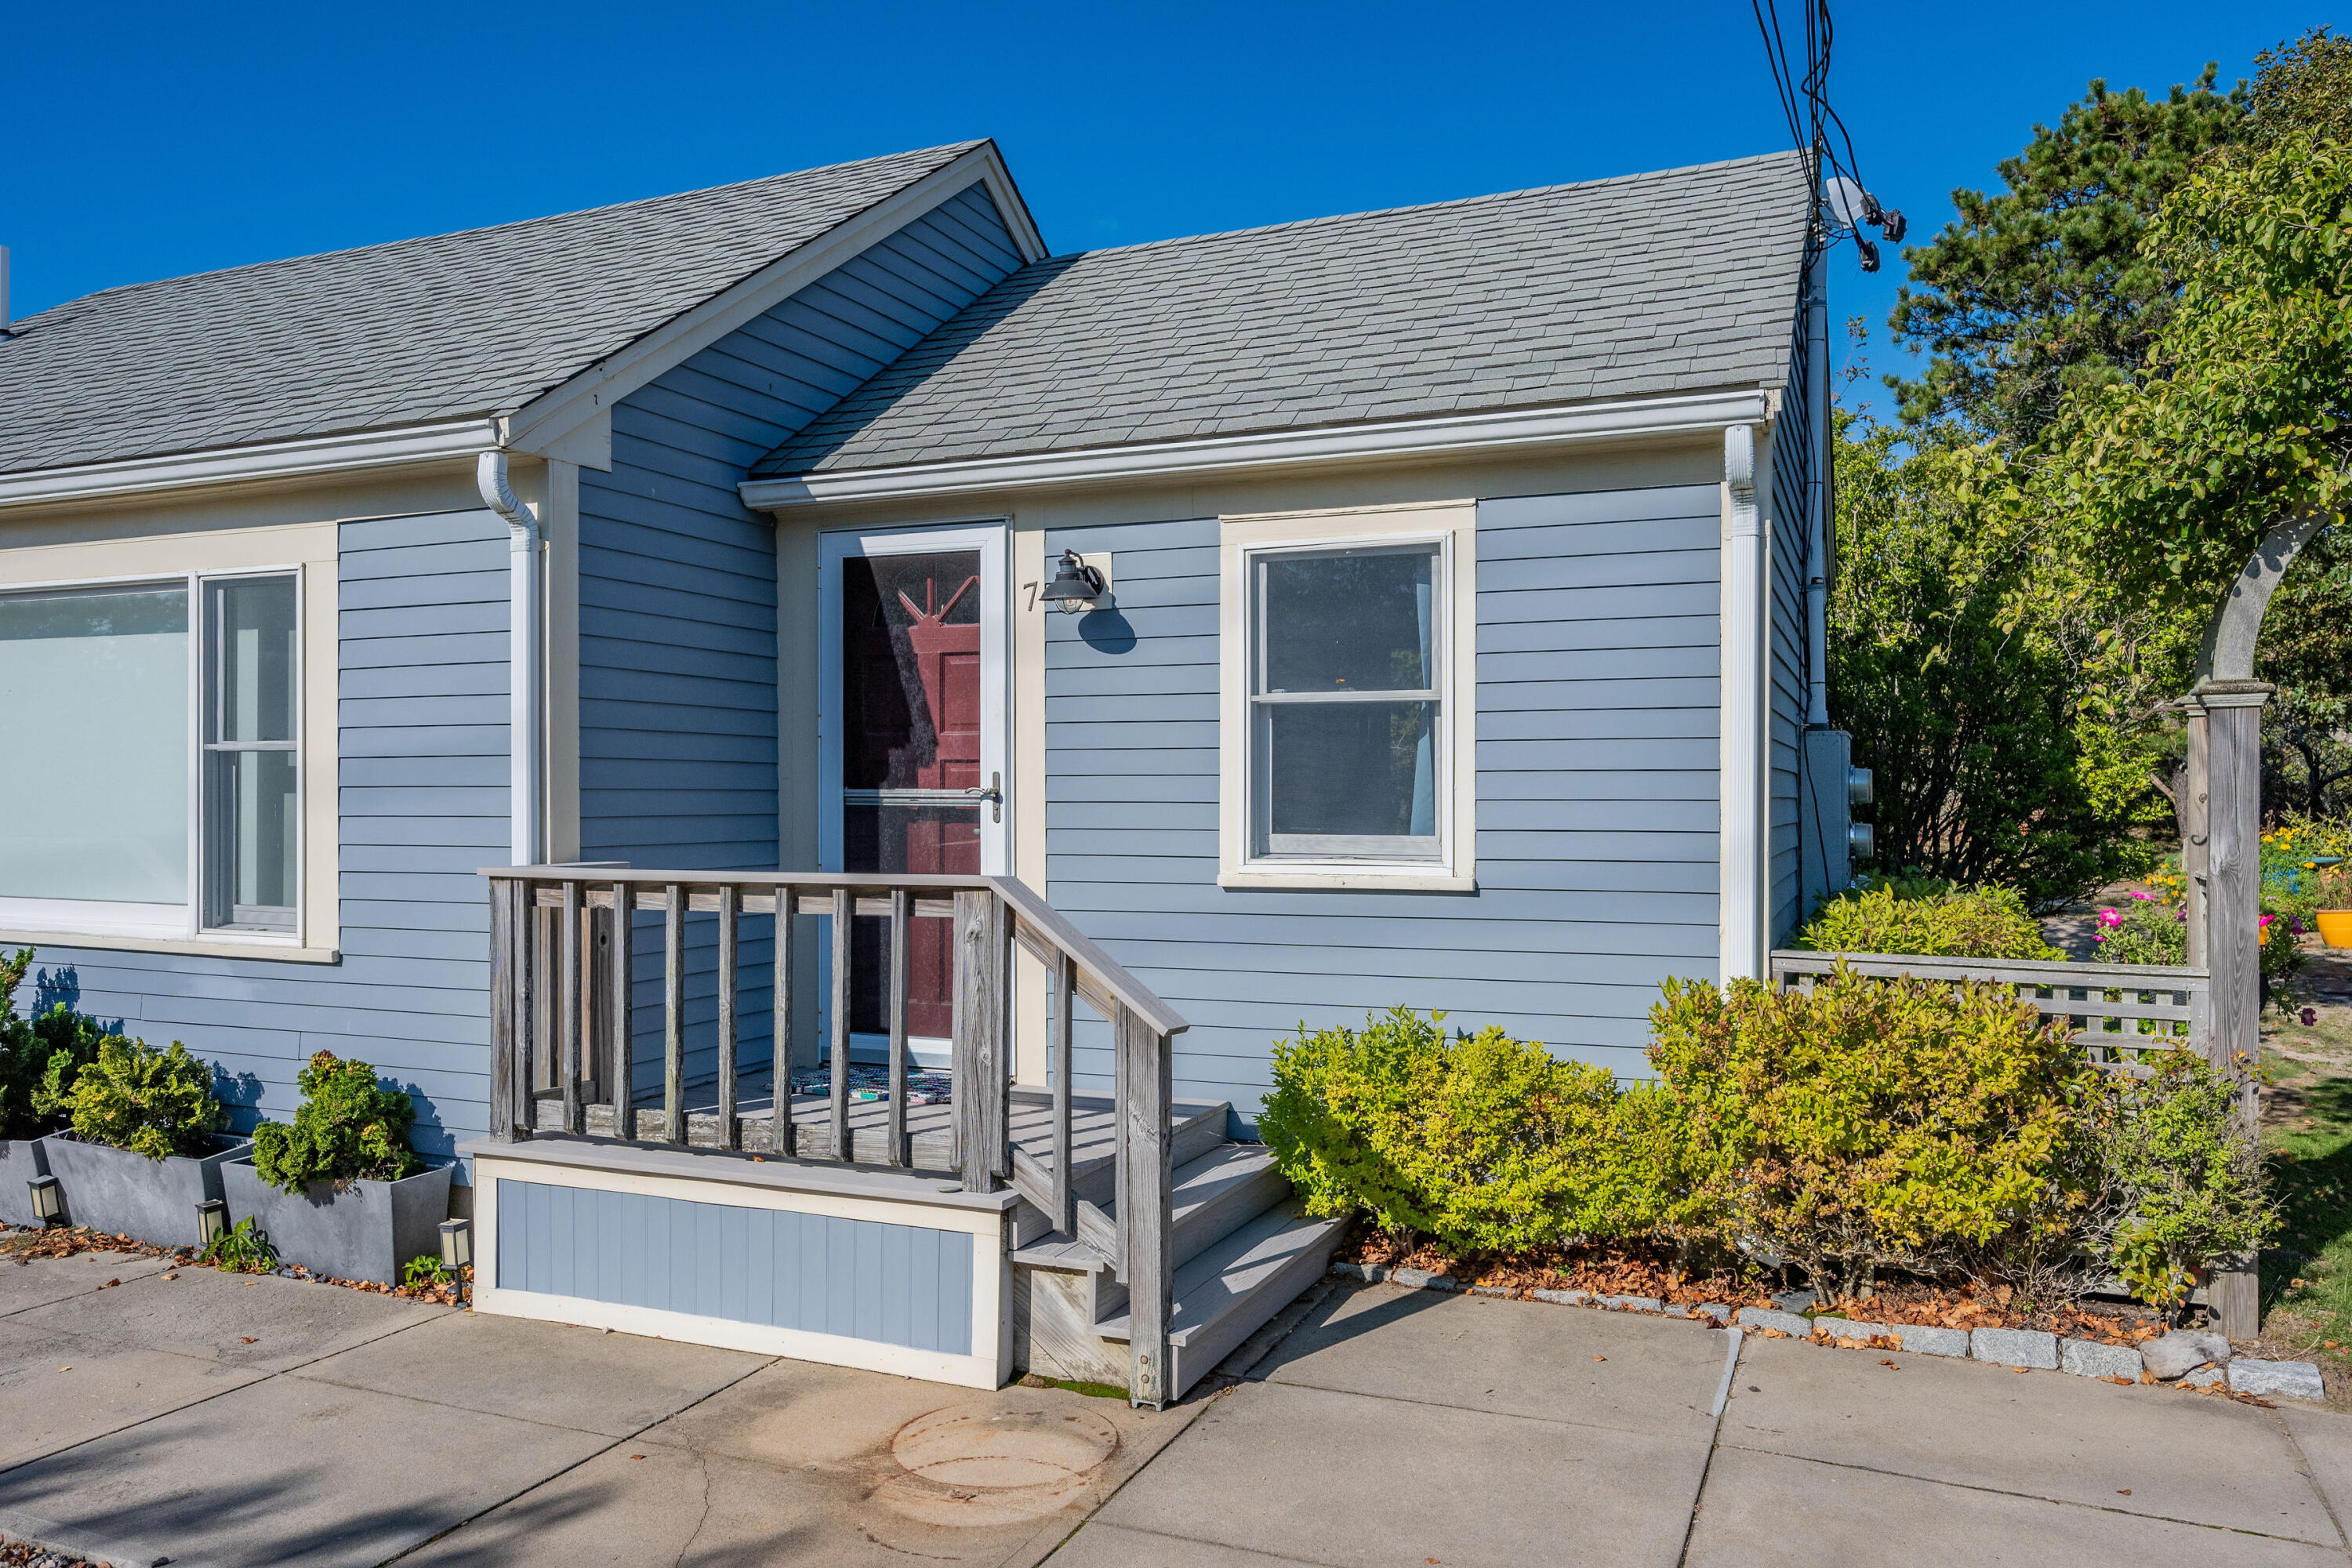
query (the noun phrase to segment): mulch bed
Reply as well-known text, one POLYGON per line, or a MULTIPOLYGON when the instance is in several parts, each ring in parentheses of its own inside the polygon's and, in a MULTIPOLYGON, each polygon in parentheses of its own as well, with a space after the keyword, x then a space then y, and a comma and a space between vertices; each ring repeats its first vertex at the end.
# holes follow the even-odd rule
MULTIPOLYGON (((0 1229, 0 1256, 24 1267, 36 1258, 61 1258, 89 1252, 110 1251, 166 1260, 176 1268, 215 1267, 201 1263, 196 1249, 163 1247, 119 1234, 111 1235, 84 1227, 53 1227, 42 1230, 0 1229)), ((403 1286, 337 1279, 316 1274, 299 1265, 289 1265, 273 1271, 280 1277, 446 1306, 466 1306, 473 1272, 470 1264, 460 1270, 460 1282, 454 1287, 412 1289, 403 1286)), ((0 1556, 0 1568, 11 1568, 11 1560, 0 1556)))
MULTIPOLYGON (((1365 1224, 1334 1255, 1339 1261, 1423 1269, 1472 1285, 1517 1291, 1539 1288, 1654 1298, 1670 1306, 1716 1304, 1772 1308, 1777 1287, 1763 1274, 1695 1273, 1665 1250, 1633 1246, 1570 1247, 1505 1255, 1458 1257, 1425 1242, 1404 1245, 1374 1226, 1365 1224)), ((2009 1287, 1950 1286, 1900 1279, 1879 1286, 1868 1299, 1822 1303, 1820 1312, 1869 1322, 1961 1329, 1993 1328, 2037 1330, 2129 1347, 2162 1334, 2170 1326, 2157 1310, 2137 1303, 2079 1302, 2042 1308, 2016 1301, 2009 1287)))
POLYGON ((41 1550, 18 1542, 0 1542, 0 1568, 92 1568, 87 1560, 41 1550))

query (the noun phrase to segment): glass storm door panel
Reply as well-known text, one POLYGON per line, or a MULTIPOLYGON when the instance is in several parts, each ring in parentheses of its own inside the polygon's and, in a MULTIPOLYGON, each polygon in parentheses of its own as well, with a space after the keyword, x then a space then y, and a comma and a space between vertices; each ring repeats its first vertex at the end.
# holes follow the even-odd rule
MULTIPOLYGON (((979 874, 983 868, 983 815, 1000 805, 979 793, 989 788, 982 680, 984 592, 982 551, 974 548, 846 556, 840 574, 842 708, 841 786, 842 868, 850 871, 979 874)), ((908 1034, 943 1041, 950 1033, 952 985, 951 921, 920 917, 909 922, 908 1034)), ((869 916, 856 921, 850 1027, 856 1034, 887 1034, 888 921, 869 916)))

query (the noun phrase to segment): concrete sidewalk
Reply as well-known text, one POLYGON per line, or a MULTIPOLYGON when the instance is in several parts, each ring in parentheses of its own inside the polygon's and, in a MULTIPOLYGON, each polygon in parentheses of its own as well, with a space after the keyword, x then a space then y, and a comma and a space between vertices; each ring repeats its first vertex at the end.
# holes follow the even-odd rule
POLYGON ((2343 1564, 2348 1556, 2337 1520, 2352 1506, 2352 1421, 2312 1408, 2265 1410, 2220 1399, 1896 1352, 1839 1351, 1751 1336, 1739 1341, 1721 1417, 1713 1413, 1736 1337, 1694 1322, 1373 1286, 1334 1291, 1273 1353, 1104 1507, 1052 1561, 1053 1568, 1308 1563, 1485 1564, 1557 1563, 1731 1565, 1883 1561, 1940 1563, 2343 1564))
POLYGON ((695 1563, 1035 1563, 1199 1411, 1200 1404, 1157 1415, 1052 1389, 976 1394, 932 1384, 588 1330, 484 1316, 321 1285, 230 1275, 116 1254, 0 1263, 0 1533, 133 1562, 213 1568, 268 1564, 695 1563))
POLYGON ((1289 1319, 1180 1407, 1156 1414, 1047 1388, 981 1394, 898 1378, 425 1306, 383 1296, 102 1254, 0 1266, 0 1532, 174 1565, 687 1563, 1100 1565, 1675 1563, 1707 1565, 1829 1562, 2297 1564, 2347 1562, 2338 1520, 2352 1504, 2352 1419, 1901 1353, 1832 1351, 1656 1318, 1375 1287, 1318 1289, 1289 1319))

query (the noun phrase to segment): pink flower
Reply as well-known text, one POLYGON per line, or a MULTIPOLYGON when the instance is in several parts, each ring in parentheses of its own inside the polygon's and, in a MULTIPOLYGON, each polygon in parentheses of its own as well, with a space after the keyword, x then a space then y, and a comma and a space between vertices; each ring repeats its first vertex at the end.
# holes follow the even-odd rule
POLYGON ((2121 926, 2124 918, 2116 910, 2110 908, 2100 910, 2097 919, 2100 924, 2112 928, 2121 926))
POLYGON ((2133 889, 2130 894, 2131 899, 2143 901, 2154 901, 2154 896, 2145 891, 2137 889, 2133 889))
POLYGON ((2259 925, 2263 928, 2266 928, 2274 921, 2275 917, 2268 914, 2260 915, 2259 925))

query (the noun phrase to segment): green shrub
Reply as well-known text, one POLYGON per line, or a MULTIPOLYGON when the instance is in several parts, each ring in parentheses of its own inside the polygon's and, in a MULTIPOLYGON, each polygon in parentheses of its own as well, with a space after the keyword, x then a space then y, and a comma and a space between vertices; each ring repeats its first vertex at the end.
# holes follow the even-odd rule
POLYGON ((1498 1026, 1449 1038, 1439 1014, 1421 1015, 1400 1006, 1368 1017, 1362 1031, 1336 1026, 1276 1042, 1274 1079, 1258 1126, 1276 1161, 1316 1215, 1339 1215, 1362 1207, 1392 1234, 1420 1232, 1455 1252, 1517 1250, 1647 1229, 1663 1209, 1655 1173, 1629 1144, 1616 1116, 1621 1098, 1606 1068, 1555 1059, 1540 1043, 1511 1039, 1498 1026))
POLYGON ((33 956, 32 949, 22 949, 0 961, 0 1138, 23 1140, 54 1131, 62 1118, 64 1100, 81 1068, 95 1059, 99 1044, 105 1037, 96 1022, 58 1004, 30 1019, 16 1016, 13 996, 33 956))
POLYGON ((1925 982, 1865 980, 1841 968, 1807 994, 1740 979, 1727 993, 1706 982, 1668 981, 1652 1016, 1651 1061, 1677 1109, 1691 1204, 1717 1215, 1733 1238, 1754 1238, 1840 1295, 1851 1295, 1889 1264, 1937 1271, 1962 1257, 2039 1250, 2074 1227, 2090 1197, 2075 1177, 2083 1058, 2061 1032, 1998 985, 1971 986, 1959 994, 1925 982))
POLYGON ((2116 1111, 2101 1128, 2101 1163, 2120 1209, 2105 1247, 2107 1265, 2144 1300, 2168 1308, 2186 1302, 2199 1268, 2219 1255, 2253 1251, 2275 1235, 2280 1221, 2263 1189, 2258 1150, 2238 1119, 2238 1089, 2194 1052, 2180 1048, 2153 1058, 2154 1078, 2117 1090, 2116 1111))
POLYGON ((290 1126, 264 1121, 255 1131, 254 1163, 261 1180, 289 1194, 299 1194, 313 1181, 345 1183, 358 1179, 393 1181, 415 1173, 424 1167, 406 1142, 415 1114, 408 1094, 381 1087, 370 1063, 339 1058, 324 1049, 314 1054, 297 1079, 304 1098, 290 1126))
POLYGON ((1792 945, 1812 951, 1887 953, 1982 959, 2061 961, 2066 956, 2044 942, 2039 926, 2017 889, 2000 886, 1968 887, 1926 879, 1858 885, 1824 902, 1811 921, 1797 934, 1792 945))
POLYGON ((69 1091, 59 1091, 55 1081, 61 1075, 62 1058, 52 1057, 44 1090, 70 1111, 72 1129, 83 1140, 130 1150, 159 1161, 171 1154, 194 1155, 205 1152, 212 1136, 226 1122, 226 1110, 212 1094, 210 1068, 177 1041, 159 1051, 142 1041, 110 1036, 100 1040, 95 1061, 79 1071, 69 1091))

